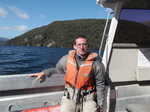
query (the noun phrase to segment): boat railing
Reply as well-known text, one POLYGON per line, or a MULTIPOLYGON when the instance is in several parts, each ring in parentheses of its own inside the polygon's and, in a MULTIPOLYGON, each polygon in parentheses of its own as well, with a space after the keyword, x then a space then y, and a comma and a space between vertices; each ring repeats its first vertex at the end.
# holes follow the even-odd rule
POLYGON ((3 110, 3 112, 19 112, 22 110, 26 109, 35 108, 44 107, 52 105, 56 105, 60 103, 60 100, 63 94, 64 85, 63 76, 62 74, 55 74, 50 77, 46 78, 42 80, 34 80, 36 79, 35 77, 31 77, 27 74, 19 74, 15 75, 1 75, 0 78, 0 110, 3 110))

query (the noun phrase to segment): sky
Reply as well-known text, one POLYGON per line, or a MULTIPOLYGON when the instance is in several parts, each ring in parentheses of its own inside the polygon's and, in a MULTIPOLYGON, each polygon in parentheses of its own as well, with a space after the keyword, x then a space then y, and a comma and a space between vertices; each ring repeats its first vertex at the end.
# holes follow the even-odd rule
POLYGON ((55 21, 71 20, 80 19, 87 19, 91 18, 91 19, 95 18, 97 19, 106 18, 108 13, 107 9, 104 8, 97 4, 96 5, 96 0, 0 0, 0 37, 11 38, 15 38, 13 37, 18 36, 32 29, 49 24, 55 21))

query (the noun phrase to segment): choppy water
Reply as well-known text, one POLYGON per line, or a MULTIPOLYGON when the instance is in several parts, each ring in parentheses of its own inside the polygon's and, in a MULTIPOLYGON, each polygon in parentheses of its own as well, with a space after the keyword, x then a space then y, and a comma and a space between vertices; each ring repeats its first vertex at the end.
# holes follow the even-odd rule
POLYGON ((69 49, 63 48, 56 48, 38 47, 33 47, 15 46, 0 46, 0 75, 11 75, 16 74, 33 73, 38 72, 42 70, 50 67, 54 67, 56 63, 59 59, 62 56, 67 53, 69 49))

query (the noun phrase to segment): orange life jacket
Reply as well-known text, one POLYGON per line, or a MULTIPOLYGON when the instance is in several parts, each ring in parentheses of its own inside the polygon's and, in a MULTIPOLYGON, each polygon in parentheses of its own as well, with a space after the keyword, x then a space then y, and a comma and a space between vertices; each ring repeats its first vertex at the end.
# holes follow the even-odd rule
POLYGON ((69 51, 67 63, 66 69, 66 73, 64 79, 66 84, 69 84, 74 87, 80 89, 84 89, 88 90, 90 89, 94 89, 93 79, 91 77, 91 73, 90 75, 92 68, 92 66, 93 62, 97 56, 97 54, 95 53, 90 53, 86 59, 85 59, 84 63, 79 66, 79 67, 78 69, 77 64, 75 58, 75 50, 70 50, 72 51, 69 51))

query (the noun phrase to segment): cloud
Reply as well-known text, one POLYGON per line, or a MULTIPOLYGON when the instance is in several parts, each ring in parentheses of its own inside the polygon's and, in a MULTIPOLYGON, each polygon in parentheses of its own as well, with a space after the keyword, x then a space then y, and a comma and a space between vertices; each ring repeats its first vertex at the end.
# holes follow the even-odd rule
POLYGON ((29 28, 25 25, 21 25, 19 26, 15 26, 14 28, 19 31, 25 31, 29 28))
POLYGON ((0 9, 0 17, 6 17, 7 13, 7 11, 5 9, 1 8, 0 9))
POLYGON ((9 9, 15 13, 19 18, 24 19, 29 19, 29 15, 21 10, 21 9, 14 7, 9 7, 9 9))
POLYGON ((27 31, 28 30, 28 26, 24 25, 20 25, 16 26, 11 26, 13 27, 6 26, 0 27, 0 30, 5 30, 18 31, 27 31))

